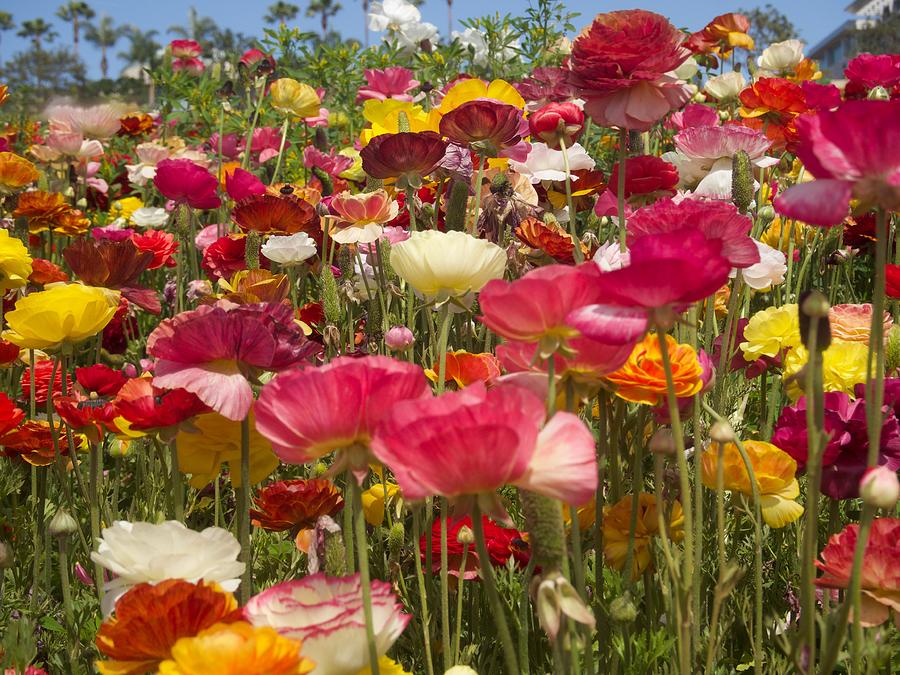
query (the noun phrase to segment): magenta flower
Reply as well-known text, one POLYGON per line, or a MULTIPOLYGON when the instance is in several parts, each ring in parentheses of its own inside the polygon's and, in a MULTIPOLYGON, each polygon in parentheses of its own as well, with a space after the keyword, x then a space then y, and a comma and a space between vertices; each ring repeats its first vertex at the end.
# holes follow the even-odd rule
POLYGON ((419 86, 420 82, 414 79, 413 72, 406 68, 398 66, 394 66, 383 69, 365 69, 364 74, 367 85, 359 88, 355 103, 360 103, 368 99, 380 100, 391 99, 403 101, 412 101, 413 97, 410 93, 413 89, 419 86))
POLYGON ((508 518, 494 491, 506 485, 513 485, 570 503, 583 504, 590 500, 598 484, 593 435, 578 417, 570 413, 558 413, 544 426, 545 408, 542 399, 522 387, 500 386, 488 390, 479 382, 462 390, 437 397, 406 401, 396 404, 378 428, 372 443, 374 455, 392 470, 406 499, 416 501, 436 494, 453 499, 459 511, 466 512, 475 499, 489 515, 507 522, 508 518))
POLYGON ((329 154, 324 153, 313 146, 309 145, 303 149, 303 163, 307 168, 311 168, 315 167, 319 168, 329 175, 335 177, 351 168, 353 164, 353 160, 349 157, 343 155, 337 154, 332 150, 329 154))
POLYGON ((295 365, 318 350, 316 343, 307 341, 293 318, 292 309, 288 304, 264 303, 240 305, 222 300, 213 305, 204 305, 161 322, 147 339, 147 352, 158 359, 154 373, 154 385, 169 389, 182 388, 197 395, 200 400, 228 419, 239 420, 246 418, 253 401, 253 392, 248 379, 255 379, 262 371, 279 371, 295 365))
POLYGON ((362 358, 340 357, 321 367, 288 372, 278 375, 263 387, 255 409, 258 431, 271 441, 275 452, 284 462, 298 464, 311 461, 337 450, 369 446, 375 427, 397 402, 431 396, 431 388, 421 368, 412 364, 381 356, 369 356, 362 358))
POLYGON ((685 106, 682 110, 672 113, 664 125, 666 128, 673 129, 680 131, 690 128, 709 126, 718 126, 720 123, 720 119, 715 108, 707 105, 691 103, 685 106))
POLYGON ((187 159, 167 159, 161 161, 157 164, 154 184, 163 196, 178 203, 185 203, 196 209, 210 209, 219 207, 221 202, 216 193, 218 185, 216 178, 204 169, 187 159))
MULTIPOLYGON (((603 377, 617 370, 626 363, 633 349, 635 341, 619 344, 614 344, 581 336, 568 339, 564 350, 558 351, 552 356, 555 376, 569 378, 576 382, 591 386, 599 385, 603 377)), ((496 354, 508 376, 503 376, 510 381, 529 387, 539 396, 547 396, 548 359, 542 362, 539 343, 508 341, 496 347, 496 354)), ((602 316, 614 323, 615 315, 609 311, 602 316)), ((646 326, 646 315, 642 320, 646 326)), ((608 331, 603 338, 608 339, 608 331)))
POLYGON ((708 240, 721 242, 721 255, 726 258, 732 267, 745 268, 758 262, 760 258, 757 247, 750 235, 753 220, 741 214, 731 203, 687 199, 677 203, 671 200, 662 200, 634 212, 627 224, 627 240, 629 247, 633 247, 635 242, 646 236, 673 232, 698 231, 708 240))
POLYGON ((177 39, 171 41, 169 47, 173 57, 177 59, 187 59, 199 57, 202 52, 202 48, 197 41, 189 39, 177 39))
POLYGON ((845 69, 844 74, 848 81, 845 90, 846 98, 865 98, 872 89, 879 86, 885 88, 893 99, 900 95, 900 54, 887 54, 875 55, 868 53, 863 53, 851 60, 845 69))
POLYGON ((251 173, 240 168, 235 168, 233 172, 227 173, 225 178, 226 190, 230 198, 236 202, 243 200, 248 197, 265 194, 267 188, 258 177, 251 173))
MULTIPOLYGON (((868 445, 866 423, 866 402, 860 398, 853 400, 845 392, 826 392, 824 401, 825 417, 825 430, 830 436, 822 458, 822 493, 834 499, 851 499, 859 496, 859 482, 867 468, 868 445)), ((799 470, 805 469, 808 455, 806 416, 806 400, 804 396, 795 405, 784 408, 777 423, 771 442, 791 455, 797 462, 799 470)), ((881 435, 878 463, 893 471, 900 469, 900 423, 889 406, 883 408, 884 419, 881 435)))
POLYGON ((861 208, 877 207, 890 211, 900 209, 900 99, 890 101, 849 101, 834 111, 821 111, 815 115, 801 116, 795 121, 800 139, 796 154, 816 180, 792 186, 774 200, 774 206, 780 214, 812 224, 827 226, 840 224, 847 215, 851 198, 859 200, 861 208))

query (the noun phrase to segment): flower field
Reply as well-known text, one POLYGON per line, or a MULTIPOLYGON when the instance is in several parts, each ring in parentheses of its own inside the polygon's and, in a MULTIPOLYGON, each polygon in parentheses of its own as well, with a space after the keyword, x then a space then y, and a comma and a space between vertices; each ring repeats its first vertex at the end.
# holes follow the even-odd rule
POLYGON ((50 101, 28 111, 15 87, 0 85, 0 665, 10 675, 100 672, 105 675, 479 675, 634 673, 886 673, 900 671, 900 304, 900 55, 860 53, 838 79, 826 76, 795 39, 757 43, 747 15, 724 13, 690 34, 654 12, 625 9, 581 18, 546 0, 516 16, 472 20, 448 43, 404 0, 371 5, 368 25, 382 42, 312 40, 282 20, 242 54, 177 38, 145 73, 146 96, 50 101))

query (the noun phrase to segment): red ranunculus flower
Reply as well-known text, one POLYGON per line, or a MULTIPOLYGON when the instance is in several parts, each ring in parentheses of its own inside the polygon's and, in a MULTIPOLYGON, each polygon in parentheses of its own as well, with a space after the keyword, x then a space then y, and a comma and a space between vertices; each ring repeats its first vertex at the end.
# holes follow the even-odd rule
POLYGON ((113 403, 117 414, 125 420, 129 429, 142 432, 159 431, 162 437, 173 438, 179 424, 195 416, 209 411, 208 407, 199 400, 197 396, 183 389, 175 389, 167 390, 153 386, 150 379, 144 377, 129 379, 119 390, 113 403))
POLYGON ((569 147, 576 142, 583 132, 584 124, 584 113, 578 105, 572 102, 563 103, 549 103, 531 114, 528 120, 531 135, 539 138, 553 149, 559 149, 561 139, 569 147))
MULTIPOLYGON (((671 196, 675 194, 679 176, 677 169, 674 165, 658 157, 650 155, 642 155, 627 158, 625 173, 625 187, 624 196, 628 200, 635 196, 642 204, 662 196, 671 196)), ((619 175, 619 163, 615 163, 608 181, 608 187, 614 195, 618 196, 619 175)))
POLYGON ((290 531, 294 537, 300 530, 314 528, 320 516, 334 516, 343 508, 344 502, 340 492, 332 481, 321 479, 296 479, 273 482, 263 487, 258 491, 255 499, 254 508, 250 510, 253 524, 257 527, 271 531, 290 531))
POLYGON ((844 90, 845 98, 850 99, 865 99, 871 90, 876 87, 883 87, 893 99, 900 97, 900 54, 885 54, 875 55, 867 53, 863 53, 851 60, 845 69, 844 74, 848 81, 844 90))
MULTIPOLYGON (((37 361, 34 367, 35 391, 35 401, 39 410, 43 410, 43 406, 46 406, 50 384, 50 379, 54 369, 54 360, 46 359, 41 361, 37 361)), ((31 368, 26 368, 22 375, 21 385, 23 400, 29 400, 30 394, 30 388, 31 368)), ((62 370, 57 366, 52 389, 52 395, 59 395, 62 390, 62 370)), ((67 391, 71 389, 72 384, 71 379, 67 374, 67 391)))
MULTIPOLYGON (((231 279, 235 273, 246 268, 246 261, 245 257, 247 237, 243 235, 233 234, 219 238, 204 250, 201 266, 211 279, 231 279)), ((260 266, 267 269, 270 267, 270 261, 260 254, 259 258, 260 266)))
POLYGON ((133 234, 131 240, 140 251, 152 253, 153 257, 148 266, 147 270, 153 270, 162 267, 176 267, 176 262, 173 256, 179 245, 174 234, 158 230, 151 229, 142 234, 133 234))
POLYGON ((397 178, 399 188, 407 185, 420 186, 422 177, 431 173, 444 156, 448 143, 436 133, 428 131, 415 133, 407 132, 380 135, 371 139, 366 147, 360 151, 363 169, 369 176, 379 179, 397 178))
POLYGON ((313 206, 305 200, 293 194, 262 194, 249 196, 236 204, 232 214, 233 221, 244 231, 254 231, 264 234, 278 234, 287 235, 299 232, 305 232, 321 244, 321 231, 318 214, 313 206))
POLYGON ((23 411, 15 405, 13 401, 4 393, 0 393, 0 438, 9 433, 19 425, 23 420, 25 415, 23 411))
POLYGON ((745 125, 758 131, 764 131, 776 149, 793 149, 797 139, 796 118, 809 110, 801 85, 783 78, 760 78, 740 93, 739 98, 742 105, 739 111, 745 125))
POLYGON ((219 207, 221 202, 216 193, 218 182, 214 175, 187 159, 164 159, 157 164, 154 184, 163 196, 176 202, 187 204, 193 208, 200 209, 210 209, 219 207))
POLYGON ((885 291, 888 297, 900 299, 900 265, 889 264, 885 266, 886 280, 886 287, 885 291))
MULTIPOLYGON (((530 560, 530 552, 521 532, 516 529, 503 527, 495 523, 486 516, 482 516, 482 521, 486 545, 491 564, 497 567, 504 567, 510 558, 514 559, 518 567, 524 568, 530 560)), ((447 528, 448 568, 449 575, 458 576, 461 564, 464 545, 458 541, 459 532, 464 526, 472 531, 473 524, 470 515, 459 519, 448 521, 447 528)), ((479 564, 478 555, 474 545, 470 545, 466 558, 466 565, 463 576, 467 581, 478 577, 479 564)), ((439 519, 435 519, 431 532, 432 550, 439 552, 441 539, 439 519)), ((420 554, 424 562, 426 552, 427 534, 423 533, 419 540, 420 554)), ((437 573, 440 569, 440 555, 432 555, 432 572, 437 573)))
POLYGON ((440 122, 440 133, 459 145, 469 145, 478 153, 485 156, 498 156, 504 149, 517 145, 526 133, 528 128, 522 117, 522 111, 515 106, 498 101, 486 99, 478 99, 464 103, 443 116, 440 122))
POLYGON ((69 275, 57 265, 47 260, 40 258, 35 258, 32 262, 32 273, 29 277, 29 282, 33 284, 40 285, 57 282, 65 282, 69 280, 69 275))

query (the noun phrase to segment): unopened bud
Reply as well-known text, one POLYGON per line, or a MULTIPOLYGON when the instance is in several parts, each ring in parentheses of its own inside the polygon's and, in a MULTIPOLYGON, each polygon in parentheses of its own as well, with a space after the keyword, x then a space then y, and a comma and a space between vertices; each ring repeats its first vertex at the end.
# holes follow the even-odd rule
POLYGON ((472 668, 468 666, 460 665, 456 665, 445 671, 444 675, 478 675, 477 671, 472 668))
POLYGON ((390 553, 395 556, 399 553, 403 546, 405 539, 405 530, 403 524, 398 521, 393 524, 388 533, 387 542, 390 553))
POLYGON ((776 214, 773 205, 767 204, 759 207, 757 214, 758 218, 766 222, 770 222, 774 219, 776 214))
POLYGON ((870 90, 866 98, 870 100, 886 101, 890 100, 891 96, 885 87, 881 86, 877 86, 870 90))
POLYGON ((404 111, 400 111, 398 117, 398 132, 402 133, 406 133, 410 132, 410 122, 408 117, 404 111))
POLYGON ((339 297, 338 287, 334 274, 330 265, 324 264, 320 278, 320 291, 324 314, 327 321, 332 324, 337 324, 341 323, 342 315, 342 308, 339 297))
POLYGON ((250 230, 245 239, 245 262, 248 270, 254 270, 259 269, 260 241, 260 233, 254 230, 250 230))
POLYGON ((329 467, 324 462, 318 462, 314 465, 313 470, 314 476, 318 478, 322 476, 327 472, 329 467))
POLYGON ((64 509, 60 508, 51 520, 48 529, 51 536, 58 537, 66 537, 75 533, 78 529, 77 523, 73 517, 67 513, 64 509))
POLYGON ((900 326, 894 325, 888 332, 887 336, 885 354, 885 372, 892 372, 900 366, 900 326))
POLYGON ((823 318, 827 317, 831 308, 826 296, 817 290, 810 290, 802 303, 801 308, 803 313, 810 317, 823 318))
POLYGON ((653 454, 670 456, 676 454, 676 447, 671 429, 667 428, 661 428, 656 431, 650 439, 649 448, 653 454))
POLYGON ((402 352, 407 350, 414 344, 415 340, 414 336, 411 330, 404 326, 394 326, 388 330, 384 337, 385 344, 392 352, 402 352))
POLYGON ((732 163, 732 201, 741 213, 747 213, 754 198, 754 180, 751 162, 748 154, 745 150, 740 150, 733 156, 732 163))
POLYGON ((637 611, 635 606, 631 599, 630 594, 626 592, 625 595, 615 598, 610 605, 610 615, 613 620, 622 623, 630 623, 637 617, 637 611))
POLYGON ((466 545, 466 544, 470 545, 474 543, 474 534, 471 528, 467 526, 462 526, 458 532, 457 537, 457 541, 462 544, 466 545))
POLYGON ((725 421, 717 421, 711 426, 709 433, 710 438, 714 441, 721 444, 733 443, 735 439, 735 434, 731 425, 725 421))
POLYGON ((889 469, 885 466, 880 466, 867 470, 860 482, 860 495, 866 504, 876 508, 893 509, 900 497, 900 485, 896 472, 889 469))

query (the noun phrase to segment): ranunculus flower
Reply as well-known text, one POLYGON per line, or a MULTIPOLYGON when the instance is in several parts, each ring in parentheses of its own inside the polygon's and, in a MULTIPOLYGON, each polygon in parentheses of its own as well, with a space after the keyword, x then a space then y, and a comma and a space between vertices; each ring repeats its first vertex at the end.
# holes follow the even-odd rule
POLYGON ((103 607, 105 616, 110 613, 119 597, 132 587, 144 583, 156 584, 171 579, 183 579, 192 583, 202 581, 218 583, 225 591, 235 591, 239 585, 246 564, 237 560, 241 546, 229 531, 216 527, 209 527, 199 532, 189 529, 179 521, 168 521, 158 524, 119 520, 103 530, 96 549, 91 555, 92 560, 116 576, 106 583, 103 607))
POLYGON ((381 237, 384 225, 392 220, 397 216, 399 209, 397 202, 382 188, 374 191, 355 194, 345 191, 333 196, 329 204, 330 209, 337 215, 331 216, 332 226, 329 232, 334 241, 342 244, 363 243, 373 243, 381 237))
MULTIPOLYGON (((623 570, 626 563, 631 531, 631 518, 633 503, 633 495, 625 495, 615 504, 604 507, 602 525, 604 547, 603 551, 604 557, 610 566, 618 570, 623 570)), ((651 551, 652 537, 660 535, 656 498, 653 494, 639 493, 636 525, 634 529, 631 580, 637 580, 650 565, 652 561, 651 551)), ((669 506, 664 504, 665 512, 669 514, 669 520, 666 524, 666 535, 671 541, 678 542, 683 538, 683 529, 684 515, 680 502, 676 500, 669 506)))
POLYGON ((166 232, 159 230, 149 230, 143 234, 132 234, 131 241, 135 244, 139 251, 152 253, 153 257, 146 270, 152 270, 164 267, 176 267, 176 262, 174 257, 179 245, 173 233, 166 232))
POLYGON ((57 286, 21 297, 16 301, 15 309, 4 316, 8 327, 2 334, 2 338, 25 349, 56 350, 64 344, 76 344, 95 336, 111 321, 118 305, 118 293, 79 284, 67 284, 57 286))
POLYGON ((210 209, 219 207, 221 202, 216 193, 218 182, 215 177, 207 171, 188 159, 165 159, 156 164, 156 173, 153 180, 156 187, 164 197, 179 203, 184 203, 196 209, 210 209))
POLYGON ((754 241, 749 235, 753 220, 741 214, 732 204, 697 200, 684 200, 677 203, 671 200, 664 200, 636 211, 627 223, 628 245, 632 250, 637 241, 646 236, 673 232, 700 231, 708 241, 719 241, 722 245, 720 253, 732 267, 745 268, 759 261, 759 253, 754 241))
POLYGON ((772 73, 777 73, 791 74, 803 59, 803 43, 796 39, 790 39, 785 41, 773 43, 765 48, 757 60, 759 68, 772 73))
POLYGON ((271 531, 290 531, 294 536, 299 530, 313 528, 320 516, 335 516, 344 506, 344 501, 337 487, 331 481, 323 479, 295 479, 272 482, 258 490, 255 497, 254 506, 250 511, 253 525, 271 531))
POLYGON ((266 192, 266 187, 259 178, 253 174, 238 167, 231 171, 225 170, 225 185, 228 195, 236 202, 240 201, 248 197, 265 194, 266 192))
POLYGON ((321 100, 315 89, 309 85, 290 78, 281 78, 273 81, 269 88, 269 93, 273 108, 283 113, 302 118, 318 115, 321 100))
MULTIPOLYGON (((862 399, 851 399, 845 392, 825 392, 825 430, 830 436, 822 456, 822 493, 834 499, 850 499, 859 496, 859 483, 867 468, 868 442, 866 426, 866 402, 862 399)), ((771 441, 792 456, 801 470, 805 470, 808 454, 806 416, 806 398, 802 397, 796 404, 783 409, 775 427, 771 441)), ((890 408, 885 406, 878 458, 878 464, 895 471, 900 469, 900 424, 890 408)))
MULTIPOLYGON (((784 282, 785 274, 787 269, 785 253, 756 240, 752 240, 759 253, 759 261, 742 269, 741 274, 744 283, 749 287, 758 291, 763 291, 784 282)), ((736 276, 734 269, 730 276, 736 276)))
POLYGON ((848 81, 844 91, 846 99, 857 99, 866 98, 870 90, 876 87, 882 87, 889 92, 892 98, 900 97, 900 54, 885 54, 875 55, 867 53, 863 53, 850 60, 843 72, 848 81))
POLYGON ((720 120, 715 108, 707 105, 692 103, 685 106, 685 108, 672 114, 666 123, 666 128, 673 128, 679 131, 689 128, 707 126, 719 126, 720 120))
POLYGON ((141 250, 131 238, 131 232, 126 239, 118 240, 81 238, 74 241, 63 251, 63 256, 76 276, 87 285, 122 291, 122 295, 130 301, 151 313, 157 314, 162 310, 156 291, 139 286, 139 277, 154 260, 154 254, 149 251, 141 250))
POLYGON ((741 105, 738 112, 743 119, 744 125, 762 132, 771 140, 776 149, 786 148, 791 151, 795 149, 797 138, 796 122, 799 115, 808 112, 809 108, 803 88, 795 82, 782 78, 769 78, 763 77, 756 80, 739 94, 741 105))
MULTIPOLYGON (((825 391, 840 391, 853 394, 855 386, 866 381, 866 368, 868 360, 868 346, 859 342, 847 342, 834 340, 823 353, 823 386, 825 391)), ((786 390, 791 400, 797 400, 802 393, 801 382, 796 378, 807 362, 808 356, 805 346, 798 346, 785 354, 783 378, 787 385, 786 390)))
MULTIPOLYGON (((491 352, 479 353, 473 353, 463 350, 446 352, 445 375, 445 383, 453 382, 460 389, 476 382, 481 382, 491 386, 501 374, 500 362, 491 352)), ((440 360, 436 360, 430 369, 425 371, 427 377, 434 382, 439 381, 440 360)))
POLYGON ((238 305, 224 300, 212 305, 204 305, 161 322, 147 339, 147 353, 157 358, 154 381, 157 386, 168 388, 183 388, 195 394, 205 403, 228 419, 240 420, 246 417, 253 399, 253 391, 246 377, 255 377, 263 371, 279 371, 294 365, 317 349, 316 344, 307 342, 293 319, 291 306, 284 304, 252 304, 238 305))
POLYGON ((475 500, 494 518, 508 519, 495 491, 505 485, 513 485, 570 503, 581 504, 591 500, 597 481, 593 437, 580 419, 571 413, 556 413, 545 426, 546 409, 543 400, 526 389, 513 386, 501 386, 488 390, 479 382, 456 392, 397 403, 378 427, 372 445, 374 455, 392 470, 406 499, 417 501, 437 494, 457 501, 459 513, 465 513, 475 500))
POLYGON ((0 152, 0 195, 8 195, 17 192, 29 184, 37 180, 40 175, 33 163, 25 158, 10 152, 0 152))
POLYGON ((737 98, 740 93, 746 86, 746 81, 743 75, 737 71, 732 71, 712 77, 708 80, 704 86, 704 91, 716 99, 722 101, 737 98))
POLYGON ((574 42, 570 59, 571 76, 578 95, 586 101, 584 111, 602 126, 614 126, 625 129, 646 130, 670 112, 683 106, 690 98, 690 90, 670 73, 688 59, 689 53, 682 45, 683 35, 665 17, 643 10, 626 10, 597 15, 590 26, 584 29, 574 42))
POLYGON ((169 48, 174 59, 186 59, 199 57, 202 53, 202 48, 197 41, 190 39, 178 39, 170 41, 169 48))
POLYGON ((11 237, 8 231, 4 229, 0 231, 0 293, 5 294, 9 289, 22 287, 27 284, 32 272, 32 259, 26 247, 19 239, 11 237))
POLYGON ((421 132, 405 132, 375 136, 360 152, 363 170, 371 177, 379 179, 397 178, 400 188, 407 186, 419 187, 423 177, 431 173, 444 156, 447 149, 447 142, 436 133, 429 131, 421 132))
POLYGON ((50 123, 51 130, 58 131, 69 131, 79 133, 88 138, 105 140, 115 136, 120 127, 120 118, 123 111, 121 104, 105 103, 87 107, 82 107, 70 105, 53 105, 46 110, 45 114, 50 123))
POLYGON ((575 102, 565 102, 563 103, 549 103, 532 113, 528 118, 530 134, 543 140, 551 149, 559 149, 561 139, 567 147, 571 147, 580 137, 584 128, 584 112, 575 102))
POLYGON ((232 212, 232 221, 244 231, 254 231, 264 234, 273 234, 288 235, 303 231, 317 241, 321 238, 321 233, 319 217, 314 206, 295 194, 277 194, 266 193, 247 197, 236 204, 232 212))
MULTIPOLYGON (((676 193, 675 186, 679 183, 678 171, 674 165, 658 157, 650 155, 641 155, 628 158, 625 165, 625 199, 639 198, 641 203, 663 196, 672 196, 676 193)), ((618 196, 620 166, 618 162, 613 166, 607 186, 614 196, 618 196)))
MULTIPOLYGON (((516 529, 499 526, 486 516, 482 516, 482 524, 490 562, 493 566, 501 568, 506 566, 511 557, 519 568, 524 568, 528 563, 530 554, 522 532, 516 529)), ((447 519, 448 574, 458 577, 464 545, 458 540, 458 535, 463 526, 472 530, 473 524, 471 516, 455 519, 447 519)), ((468 581, 479 577, 479 557, 474 545, 470 545, 466 558, 466 566, 462 576, 468 581)), ((441 533, 441 520, 435 518, 430 535, 433 551, 440 551, 441 533)), ((423 533, 419 541, 419 549, 423 562, 425 562, 428 533, 423 533)), ((437 574, 441 568, 440 557, 432 555, 432 572, 437 574)))
POLYGON ((316 255, 317 251, 316 242, 305 232, 298 232, 291 235, 283 236, 273 235, 268 238, 261 248, 262 255, 272 261, 287 266, 296 265, 316 255))
MULTIPOLYGON (((765 441, 747 440, 742 443, 752 466, 759 494, 763 520, 772 528, 781 528, 800 518, 804 510, 795 500, 799 495, 799 485, 795 475, 798 465, 791 456, 774 445, 765 441)), ((736 445, 728 442, 723 449, 714 441, 701 455, 702 473, 702 482, 709 489, 716 490, 719 455, 721 451, 723 464, 723 489, 741 494, 752 499, 753 491, 750 476, 736 445)))
MULTIPOLYGON (((861 573, 861 610, 859 619, 862 626, 869 627, 884 624, 893 612, 895 623, 900 615, 897 604, 897 598, 900 593, 900 567, 896 564, 900 553, 900 518, 875 518, 865 548, 861 573)), ((854 523, 846 526, 841 532, 832 536, 820 554, 821 560, 815 564, 824 574, 815 580, 816 585, 825 588, 849 589, 853 566, 854 554, 859 533, 859 525, 854 523)))
MULTIPOLYGON (((654 405, 660 405, 666 402, 667 387, 662 365, 662 357, 658 336, 653 333, 648 333, 641 342, 636 345, 624 366, 614 372, 607 375, 606 379, 615 386, 615 394, 626 401, 654 405)), ((703 385, 703 368, 694 349, 690 345, 678 343, 673 336, 665 335, 665 343, 671 364, 673 381, 676 397, 687 398, 699 392, 703 385)))
MULTIPOLYGON (((868 344, 870 335, 872 316, 872 304, 866 303, 864 304, 841 304, 831 307, 829 314, 829 320, 832 338, 836 340, 868 344)), ((884 312, 883 333, 886 341, 888 333, 893 325, 893 319, 889 312, 884 312)))
MULTIPOLYGON (((204 249, 201 264, 202 269, 214 280, 219 279, 230 279, 237 272, 246 268, 246 247, 248 239, 244 234, 232 234, 218 238, 204 249)), ((262 268, 270 268, 270 261, 263 255, 259 260, 262 268)))
POLYGON ((146 378, 135 377, 125 382, 117 394, 114 404, 117 415, 116 424, 125 435, 138 436, 149 431, 159 433, 160 437, 167 440, 174 436, 179 424, 199 414, 209 412, 209 408, 193 394, 183 389, 166 390, 153 386, 152 381, 146 378))
POLYGON ((356 99, 357 104, 369 99, 383 100, 390 99, 412 102, 413 98, 410 92, 421 84, 414 77, 414 73, 408 69, 397 65, 382 69, 365 69, 363 72, 367 85, 359 88, 356 99))
POLYGON ((442 232, 435 230, 413 232, 410 238, 393 246, 391 250, 391 265, 400 277, 427 299, 441 301, 451 298, 458 298, 464 302, 491 280, 502 278, 506 264, 506 252, 495 244, 459 231, 442 232))
POLYGON ((431 396, 431 388, 420 368, 412 364, 380 356, 370 356, 363 358, 340 357, 321 367, 289 371, 276 376, 263 387, 256 405, 257 429, 271 441, 279 457, 287 463, 303 463, 311 461, 337 450, 368 446, 377 424, 398 401, 431 396), (318 401, 314 407, 306 404, 310 401, 318 401))
MULTIPOLYGON (((543 220, 529 216, 520 222, 514 231, 515 236, 524 244, 545 254, 556 262, 570 265, 574 263, 574 254, 575 246, 571 234, 558 222, 545 223, 543 220)), ((590 254, 590 249, 581 241, 582 254, 587 258, 590 254)))
MULTIPOLYGON (((315 574, 297 580, 282 582, 252 597, 243 610, 244 618, 255 626, 269 626, 286 638, 303 640, 303 654, 315 662, 316 669, 329 675, 355 675, 367 668, 369 661, 366 636, 366 624, 363 611, 361 582, 359 574, 340 578, 331 578, 321 574, 315 574)), ((412 617, 402 612, 402 607, 388 582, 373 580, 371 586, 373 624, 376 649, 379 657, 383 656, 399 637, 412 617)))
MULTIPOLYGON (((530 149, 524 161, 510 160, 510 167, 518 173, 529 178, 532 183, 539 183, 543 181, 565 181, 565 161, 562 151, 553 149, 544 143, 537 142, 531 144, 530 149)), ((580 144, 576 143, 567 148, 566 156, 569 162, 570 176, 573 192, 579 188, 578 177, 574 172, 581 170, 590 170, 594 168, 595 162, 580 144)))
POLYGON ((738 343, 746 361, 753 361, 761 357, 768 357, 773 358, 781 356, 786 350, 799 346, 801 342, 799 328, 799 319, 798 308, 796 304, 789 304, 778 307, 769 307, 753 315, 744 329, 744 341, 738 343))
POLYGON ((900 101, 866 101, 847 101, 835 111, 823 111, 798 119, 796 123, 799 136, 797 155, 816 180, 795 185, 777 196, 774 202, 776 210, 783 215, 816 225, 835 225, 841 223, 847 215, 851 198, 858 200, 862 209, 876 207, 889 211, 900 210, 900 101))
POLYGON ((745 15, 737 13, 726 13, 716 17, 711 21, 700 31, 691 35, 685 43, 688 48, 695 53, 713 53, 720 54, 723 59, 727 58, 733 48, 738 47, 750 50, 754 49, 754 39, 749 35, 750 21, 745 15))

